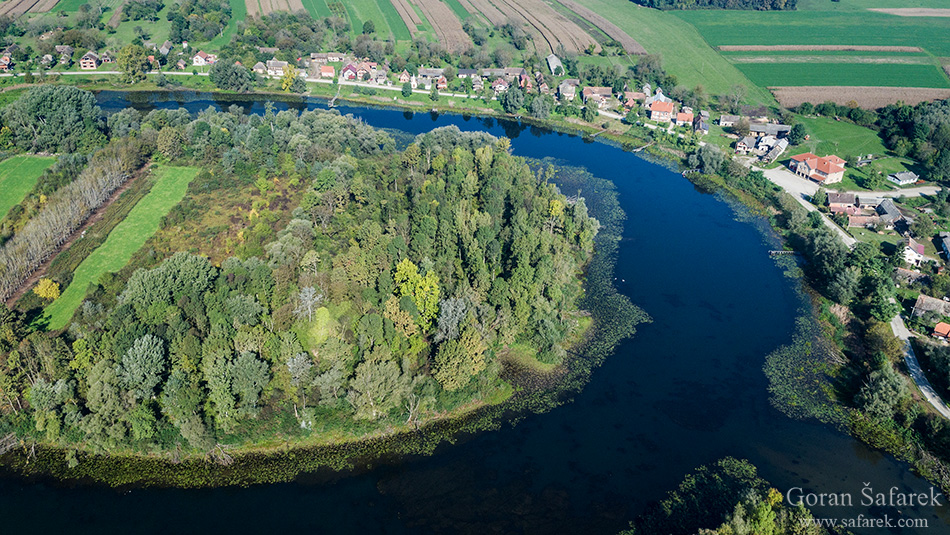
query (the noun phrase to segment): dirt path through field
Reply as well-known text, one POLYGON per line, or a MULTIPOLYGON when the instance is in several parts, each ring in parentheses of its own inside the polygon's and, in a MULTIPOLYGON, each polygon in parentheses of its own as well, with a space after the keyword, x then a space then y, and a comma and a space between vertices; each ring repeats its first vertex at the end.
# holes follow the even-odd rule
POLYGON ((46 276, 51 265, 58 255, 69 247, 82 236, 87 229, 102 219, 106 210, 126 191, 138 180, 148 172, 149 164, 147 164, 135 172, 127 181, 117 188, 107 200, 87 218, 85 222, 73 232, 71 236, 59 247, 36 269, 6 301, 6 307, 12 308, 15 302, 33 288, 42 277, 46 276))

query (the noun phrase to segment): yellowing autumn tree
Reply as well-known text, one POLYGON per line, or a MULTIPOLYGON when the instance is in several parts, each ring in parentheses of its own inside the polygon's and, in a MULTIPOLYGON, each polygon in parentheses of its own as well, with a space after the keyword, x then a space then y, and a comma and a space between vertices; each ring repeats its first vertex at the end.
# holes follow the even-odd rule
POLYGON ((60 291, 59 284, 47 278, 42 278, 33 290, 35 294, 44 299, 54 300, 60 297, 60 291))
POLYGON ((298 75, 298 71, 295 67, 291 65, 287 65, 284 69, 283 75, 281 79, 281 86, 284 91, 290 91, 293 86, 296 79, 298 75))
POLYGON ((427 272, 425 276, 420 275, 417 266, 408 259, 404 259, 397 265, 394 279, 400 296, 409 296, 418 310, 421 320, 420 326, 425 330, 429 329, 438 313, 438 308, 440 293, 438 276, 432 271, 427 272))

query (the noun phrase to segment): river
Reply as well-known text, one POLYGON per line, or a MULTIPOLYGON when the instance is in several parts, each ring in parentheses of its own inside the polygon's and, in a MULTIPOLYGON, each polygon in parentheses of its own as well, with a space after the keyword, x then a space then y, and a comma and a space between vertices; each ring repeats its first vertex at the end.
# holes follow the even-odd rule
MULTIPOLYGON (((345 106, 337 109, 362 118, 371 125, 417 134, 446 124, 511 138, 514 154, 536 158, 553 156, 615 182, 627 217, 616 269, 618 289, 651 315, 654 323, 641 325, 635 338, 622 343, 572 403, 454 444, 441 446, 435 454, 332 479, 304 477, 286 484, 200 490, 146 489, 119 491, 93 486, 79 486, 0 480, 0 511, 5 532, 67 533, 277 532, 282 529, 305 533, 617 533, 650 502, 661 498, 695 468, 728 455, 749 459, 782 493, 795 486, 816 492, 853 494, 857 503, 866 482, 877 492, 896 486, 902 491, 929 492, 930 484, 910 472, 907 465, 874 451, 830 426, 787 418, 769 404, 763 361, 768 352, 790 341, 803 296, 769 257, 769 233, 737 218, 730 205, 698 189, 678 174, 612 146, 509 121, 345 106)), ((100 106, 109 113, 130 105, 142 109, 183 107, 193 112, 234 104, 233 99, 184 91, 176 93, 99 93, 100 106)), ((857 504, 850 508, 814 507, 817 517, 842 518, 883 514, 928 520, 929 529, 853 530, 857 533, 950 533, 947 508, 879 508, 869 511, 857 504)), ((276 103, 276 109, 326 107, 323 101, 276 103)), ((263 113, 263 101, 237 102, 250 112, 263 113)))

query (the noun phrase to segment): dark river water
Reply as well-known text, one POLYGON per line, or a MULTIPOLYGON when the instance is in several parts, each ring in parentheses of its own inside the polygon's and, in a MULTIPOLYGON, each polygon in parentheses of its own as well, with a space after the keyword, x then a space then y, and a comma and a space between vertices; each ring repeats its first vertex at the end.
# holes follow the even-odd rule
MULTIPOLYGON (((929 529, 865 529, 855 533, 950 533, 947 508, 861 508, 861 489, 927 492, 931 485, 910 472, 907 465, 874 451, 827 425, 788 419, 770 406, 762 367, 767 353, 790 341, 802 300, 795 281, 787 279, 768 256, 768 237, 751 223, 738 221, 729 205, 696 189, 680 175, 614 147, 515 123, 450 115, 416 114, 384 109, 340 107, 374 126, 419 133, 447 124, 511 138, 514 154, 537 158, 552 156, 616 183, 627 218, 616 269, 618 289, 653 316, 653 323, 642 325, 636 337, 623 343, 572 403, 453 445, 443 445, 435 454, 328 481, 203 490, 147 489, 124 491, 82 486, 74 487, 0 480, 0 531, 7 533, 190 533, 274 533, 284 530, 295 533, 617 533, 650 502, 661 498, 695 468, 728 455, 750 460, 783 493, 794 486, 825 493, 851 493, 856 506, 813 508, 819 517, 853 518, 861 514, 928 520, 929 529)), ((141 109, 184 107, 193 112, 235 103, 192 92, 131 94, 103 92, 98 98, 107 113, 131 105, 141 109)), ((277 109, 326 106, 315 100, 304 103, 277 103, 277 109)), ((263 113, 263 102, 240 102, 253 113, 263 113)))

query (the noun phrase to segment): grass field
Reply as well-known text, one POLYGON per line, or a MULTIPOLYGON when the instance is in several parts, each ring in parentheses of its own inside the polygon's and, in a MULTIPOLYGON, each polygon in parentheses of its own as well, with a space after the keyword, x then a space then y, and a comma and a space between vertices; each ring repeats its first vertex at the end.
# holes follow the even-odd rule
POLYGON ((837 121, 829 117, 799 117, 798 119, 805 127, 810 139, 797 148, 804 149, 794 154, 807 150, 822 156, 830 154, 835 154, 841 157, 852 155, 856 156, 870 154, 881 155, 887 152, 883 142, 875 131, 844 121, 837 121))
POLYGON ((216 37, 209 42, 209 47, 215 48, 219 48, 229 43, 233 34, 236 30, 236 25, 237 21, 242 21, 246 19, 247 15, 247 8, 244 0, 229 0, 232 11, 231 19, 221 34, 216 37))
POLYGON ((43 172, 56 161, 54 157, 18 156, 14 156, 0 162, 0 218, 4 217, 10 209, 21 201, 32 189, 43 172))
MULTIPOLYGON (((690 87, 702 85, 708 93, 725 94, 735 85, 742 84, 749 88, 748 100, 757 103, 775 103, 768 91, 755 85, 740 71, 716 51, 710 48, 698 31, 692 25, 672 13, 640 7, 627 0, 578 0, 578 2, 607 18, 639 42, 650 54, 661 54, 665 69, 677 77, 680 84, 690 87)), ((729 14, 742 12, 725 11, 729 14)))
POLYGON ((109 235, 105 242, 84 260, 75 271, 72 281, 59 298, 47 307, 45 311, 50 320, 50 328, 57 329, 65 326, 86 295, 89 284, 96 283, 101 275, 107 272, 114 272, 124 267, 131 257, 158 229, 161 218, 184 197, 188 185, 200 169, 188 167, 175 167, 161 166, 154 173, 154 185, 149 193, 133 208, 124 221, 118 224, 109 235))
POLYGON ((950 88, 950 82, 941 70, 933 65, 898 64, 842 63, 741 63, 736 65, 752 82, 765 87, 774 86, 838 86, 842 85, 857 86, 922 87, 943 88, 950 88))
POLYGON ((458 0, 443 0, 448 6, 456 15, 460 21, 464 21, 468 17, 471 15, 468 12, 461 4, 458 0))

